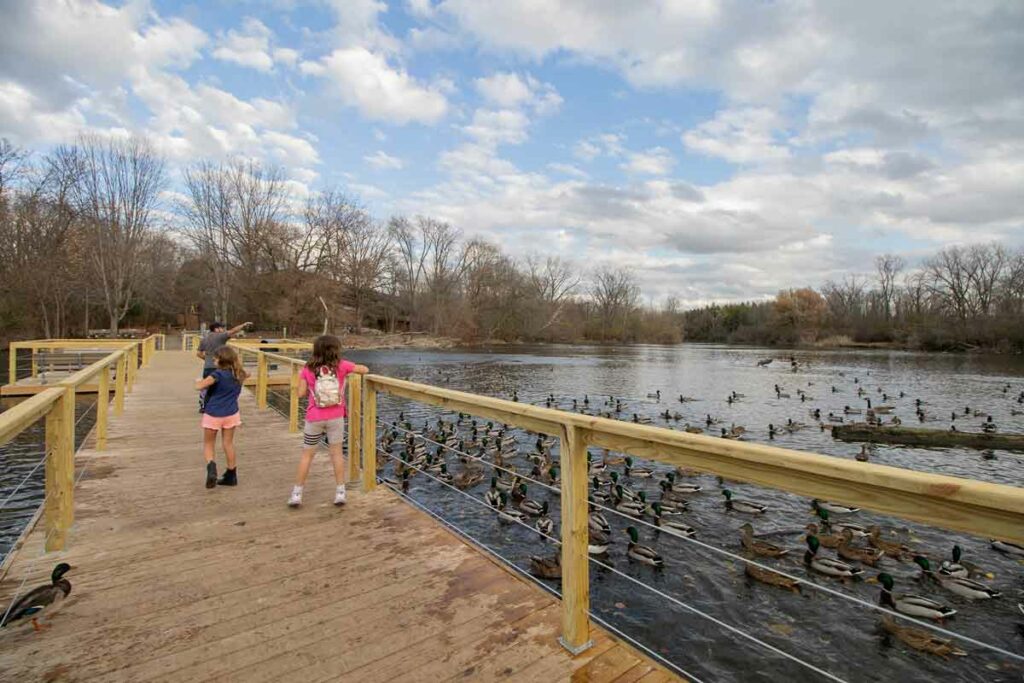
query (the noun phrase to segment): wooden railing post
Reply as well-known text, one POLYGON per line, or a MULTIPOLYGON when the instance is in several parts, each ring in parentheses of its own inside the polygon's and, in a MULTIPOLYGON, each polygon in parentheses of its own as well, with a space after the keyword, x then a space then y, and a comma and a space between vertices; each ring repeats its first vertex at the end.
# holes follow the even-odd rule
POLYGON ((289 364, 291 369, 289 386, 289 432, 294 433, 299 432, 299 394, 298 390, 300 370, 300 366, 296 364, 289 364))
POLYGON ((107 443, 107 433, 109 409, 109 399, 110 369, 108 365, 98 374, 97 387, 96 422, 96 450, 105 450, 107 443))
POLYGON ((128 352, 123 352, 118 358, 115 371, 114 415, 121 415, 124 409, 125 391, 126 380, 128 360, 128 352))
POLYGON ((361 445, 362 391, 362 375, 355 373, 350 373, 347 378, 349 393, 347 409, 349 434, 348 439, 348 481, 353 482, 359 480, 361 461, 360 455, 361 445))
POLYGON ((589 616, 589 586, 588 533, 587 446, 584 432, 580 427, 564 425, 561 440, 561 480, 562 548, 561 553, 562 575, 562 635, 559 640, 565 648, 575 655, 591 647, 589 616))
POLYGON ((31 353, 31 373, 30 377, 36 377, 38 374, 38 367, 37 352, 36 348, 33 346, 30 347, 31 353))
POLYGON ((257 389, 256 394, 257 402, 257 406, 260 410, 267 408, 268 372, 268 365, 265 353, 257 351, 257 389))
POLYGON ((9 345, 9 365, 8 372, 10 385, 14 385, 17 380, 17 345, 12 341, 9 345))
POLYGON ((363 492, 373 491, 376 487, 376 430, 377 408, 377 392, 373 382, 364 382, 364 394, 362 410, 362 470, 363 492))
POLYGON ((133 344, 127 353, 126 392, 131 393, 134 385, 138 362, 138 345, 133 344))
POLYGON ((44 513, 46 536, 46 552, 64 549, 66 534, 73 521, 74 454, 75 420, 75 387, 66 386, 60 399, 52 406, 45 419, 46 458, 45 469, 45 502, 44 513))

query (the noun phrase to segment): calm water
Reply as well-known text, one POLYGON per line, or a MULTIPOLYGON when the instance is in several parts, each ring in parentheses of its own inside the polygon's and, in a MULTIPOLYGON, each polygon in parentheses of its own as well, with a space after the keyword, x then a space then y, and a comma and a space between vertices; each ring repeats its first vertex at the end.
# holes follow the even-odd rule
MULTIPOLYGON (((913 399, 925 400, 929 427, 948 429, 950 412, 963 413, 966 405, 992 415, 1002 431, 1024 432, 1024 417, 1011 415, 1024 384, 1024 359, 1012 357, 933 355, 889 352, 795 352, 802 369, 793 374, 784 354, 758 349, 690 345, 679 347, 517 347, 490 353, 395 351, 358 354, 377 373, 506 398, 516 391, 521 402, 542 403, 551 392, 565 409, 588 393, 592 408, 601 408, 601 397, 614 394, 628 404, 622 416, 638 413, 663 426, 703 425, 707 415, 746 427, 745 441, 768 442, 768 423, 804 422, 812 427, 774 438, 776 445, 853 459, 860 445, 838 442, 818 429, 809 411, 842 412, 844 406, 864 407, 856 389, 863 387, 876 405, 882 404, 879 386, 906 425, 918 425, 913 399), (656 418, 665 409, 683 414, 679 422, 656 418), (754 367, 758 358, 778 357, 767 369, 754 367), (725 400, 732 390, 746 396, 730 406, 725 400), (775 383, 793 398, 777 398, 775 383), (645 397, 660 389, 661 402, 645 397), (679 404, 679 394, 699 400, 679 404), (796 389, 806 391, 807 401, 801 402, 796 389)), ((960 642, 970 656, 949 661, 913 651, 882 636, 875 611, 808 588, 799 596, 745 579, 742 564, 640 524, 641 542, 654 546, 665 558, 666 568, 659 571, 628 561, 624 518, 606 512, 614 531, 609 564, 707 614, 701 617, 592 564, 592 607, 599 615, 696 676, 708 680, 777 681, 783 676, 812 681, 823 677, 726 630, 707 617, 727 623, 846 680, 933 680, 940 676, 973 681, 1023 680, 1021 664, 960 642)), ((965 548, 965 557, 986 568, 1004 597, 975 603, 917 581, 916 565, 885 559, 868 577, 883 569, 896 577, 898 591, 930 595, 960 611, 947 628, 1024 655, 1024 619, 1015 606, 1024 600, 1024 566, 992 550, 988 542, 861 511, 852 520, 864 525, 878 523, 904 542, 937 558, 947 557, 954 541, 965 548)), ((494 513, 437 483, 417 475, 409 495, 517 565, 527 569, 530 555, 553 553, 553 548, 527 528, 499 524, 494 513)), ((1021 486, 1024 454, 996 452, 994 459, 983 459, 977 450, 877 447, 872 462, 1021 486)), ((737 530, 748 518, 724 511, 720 485, 714 476, 698 476, 704 491, 693 497, 685 521, 698 529, 699 540, 735 552, 741 550, 737 530)), ((758 533, 793 531, 812 521, 808 499, 737 482, 729 485, 736 497, 756 500, 770 507, 769 514, 750 520, 758 533)), ((417 430, 443 413, 395 399, 381 399, 381 418, 390 421, 401 410, 417 430)), ((762 561, 804 577, 801 535, 781 532, 770 539, 793 549, 792 558, 762 561)), ((845 585, 821 576, 812 579, 873 603, 878 599, 878 585, 861 582, 845 585)), ((552 493, 531 485, 529 497, 548 501, 557 525, 560 499, 552 493)), ((635 479, 628 484, 657 499, 656 479, 635 479)), ((956 418, 960 429, 976 428, 984 418, 956 418)), ((535 436, 521 433, 522 452, 530 452, 535 436)), ((531 467, 525 456, 512 462, 525 475, 531 467)), ((481 500, 486 482, 468 493, 481 500)), ((456 457, 449 455, 449 469, 459 470, 456 457)), ((659 473, 670 468, 647 462, 659 473)))

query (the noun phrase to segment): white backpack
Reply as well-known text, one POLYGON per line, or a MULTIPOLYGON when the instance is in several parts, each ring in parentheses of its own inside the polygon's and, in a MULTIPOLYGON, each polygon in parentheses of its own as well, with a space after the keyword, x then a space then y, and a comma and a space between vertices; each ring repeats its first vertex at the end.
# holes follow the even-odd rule
POLYGON ((340 381, 335 373, 325 366, 322 366, 316 379, 313 391, 313 397, 317 407, 326 408, 339 405, 342 401, 344 390, 344 381, 340 381))

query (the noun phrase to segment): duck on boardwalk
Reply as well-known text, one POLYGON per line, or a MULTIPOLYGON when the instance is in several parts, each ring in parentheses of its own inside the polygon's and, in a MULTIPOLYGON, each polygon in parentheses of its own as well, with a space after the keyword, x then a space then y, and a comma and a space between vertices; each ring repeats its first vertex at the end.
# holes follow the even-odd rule
POLYGON ((50 583, 39 586, 12 602, 0 616, 7 614, 6 618, 2 625, 4 627, 20 623, 31 623, 34 630, 39 631, 48 626, 39 623, 40 619, 53 616, 62 605, 64 600, 71 592, 71 583, 63 576, 72 568, 68 563, 62 562, 55 566, 51 574, 50 583))

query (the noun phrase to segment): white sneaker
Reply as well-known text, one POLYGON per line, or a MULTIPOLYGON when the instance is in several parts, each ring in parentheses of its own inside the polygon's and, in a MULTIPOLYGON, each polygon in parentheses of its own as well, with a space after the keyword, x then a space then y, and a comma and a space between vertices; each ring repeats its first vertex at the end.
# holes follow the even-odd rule
POLYGON ((346 490, 345 485, 337 485, 334 501, 334 506, 342 506, 346 504, 346 490))
POLYGON ((302 503, 302 487, 295 486, 293 490, 288 501, 288 507, 299 507, 302 503))

